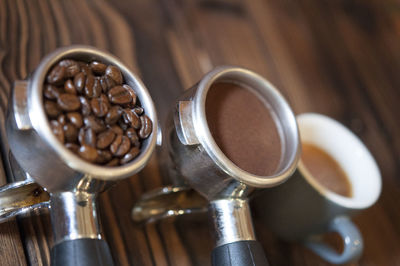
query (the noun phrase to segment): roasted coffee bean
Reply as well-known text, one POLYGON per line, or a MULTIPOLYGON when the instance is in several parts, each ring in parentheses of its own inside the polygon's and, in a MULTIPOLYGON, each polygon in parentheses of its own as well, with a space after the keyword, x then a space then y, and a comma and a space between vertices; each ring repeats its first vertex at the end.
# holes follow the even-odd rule
POLYGON ((65 137, 64 138, 64 133, 62 125, 56 120, 52 120, 51 122, 50 120, 50 126, 53 133, 56 137, 61 143, 64 143, 65 137))
POLYGON ((85 87, 86 77, 84 73, 82 72, 78 73, 74 78, 74 83, 76 90, 80 93, 82 92, 84 87, 85 87))
POLYGON ((123 119, 120 119, 117 124, 118 124, 119 127, 124 131, 126 131, 130 126, 130 125, 125 123, 123 119))
POLYGON ((79 150, 79 145, 78 145, 74 143, 65 143, 65 147, 72 151, 72 152, 77 154, 79 150))
POLYGON ((129 106, 130 108, 134 108, 136 104, 137 97, 135 92, 134 91, 129 85, 125 84, 122 86, 128 91, 131 96, 132 100, 130 101, 129 106))
POLYGON ((123 130, 120 126, 116 125, 113 125, 110 129, 114 131, 117 135, 123 135, 124 131, 123 130))
POLYGON ((118 85, 122 84, 123 80, 122 74, 119 68, 115 66, 108 66, 105 71, 106 76, 110 77, 115 83, 117 85, 118 85))
POLYGON ((79 149, 78 154, 80 157, 87 161, 91 162, 95 162, 95 161, 97 158, 98 154, 96 149, 90 146, 86 145, 82 145, 79 149))
POLYGON ((104 76, 106 84, 107 84, 108 90, 116 86, 117 85, 115 81, 111 78, 108 76, 104 76))
POLYGON ((52 101, 45 100, 44 104, 44 108, 46 113, 50 118, 55 118, 59 116, 57 115, 60 115, 62 111, 56 103, 52 101))
POLYGON ((105 127, 103 120, 100 119, 93 116, 94 115, 89 115, 91 116, 84 117, 84 123, 86 127, 90 127, 91 128, 97 133, 104 131, 106 129, 106 125, 105 127))
POLYGON ((59 88, 55 86, 48 84, 44 86, 44 94, 45 98, 52 100, 53 100, 59 97, 59 96, 62 92, 62 89, 59 88))
POLYGON ((70 122, 77 128, 79 129, 80 128, 83 126, 83 122, 82 115, 78 112, 70 112, 66 114, 69 121, 70 122))
POLYGON ((93 73, 89 66, 85 63, 84 62, 80 62, 79 64, 81 69, 81 72, 85 74, 86 76, 93 75, 93 73))
POLYGON ((148 138, 152 131, 152 122, 150 118, 146 115, 144 115, 140 117, 141 125, 141 127, 139 131, 139 136, 141 139, 145 139, 148 138))
POLYGON ((99 79, 102 90, 103 93, 107 93, 108 89, 109 89, 107 84, 106 79, 104 76, 101 76, 100 79, 99 79))
POLYGON ((107 102, 105 102, 103 97, 99 97, 97 98, 93 98, 90 103, 91 105, 91 109, 95 116, 96 115, 98 117, 102 117, 106 115, 108 111, 108 107, 107 102))
POLYGON ((50 72, 47 76, 47 82, 53 85, 61 85, 63 81, 66 76, 66 69, 64 66, 56 65, 50 72))
POLYGON ((101 133, 97 136, 97 142, 96 147, 100 149, 104 149, 108 147, 114 140, 116 136, 116 134, 113 130, 109 129, 101 133))
POLYGON ((113 159, 106 164, 105 165, 109 167, 118 166, 119 164, 119 159, 117 158, 115 158, 113 159))
POLYGON ((123 114, 123 119, 125 123, 129 125, 135 129, 139 129, 141 125, 140 119, 139 116, 130 109, 124 109, 123 114))
POLYGON ((120 106, 113 106, 108 112, 105 118, 105 120, 106 124, 111 125, 115 124, 120 118, 122 114, 123 110, 120 106))
POLYGON ((79 98, 76 95, 64 93, 65 94, 61 94, 57 100, 57 103, 60 108, 66 111, 74 111, 79 109, 81 105, 80 102, 79 98))
POLYGON ((97 150, 97 155, 98 155, 95 161, 95 162, 100 164, 104 164, 110 161, 113 157, 110 151, 106 150, 97 150))
POLYGON ((90 75, 86 77, 86 84, 85 82, 84 92, 85 96, 89 97, 90 98, 94 97, 94 87, 93 89, 95 82, 95 77, 92 75, 90 75))
POLYGON ((102 88, 100 83, 100 79, 99 77, 95 77, 95 81, 93 87, 93 97, 98 97, 100 96, 102 92, 102 88))
POLYGON ((66 124, 67 120, 66 121, 66 116, 64 114, 60 114, 57 118, 57 121, 63 126, 66 124))
POLYGON ((80 67, 78 63, 78 62, 75 61, 70 59, 66 59, 59 62, 59 66, 62 66, 66 68, 66 77, 70 77, 69 78, 74 76, 78 73, 80 72, 80 67))
POLYGON ((140 116, 141 115, 142 115, 144 111, 142 107, 135 107, 133 110, 136 114, 140 116))
POLYGON ((65 82, 64 87, 64 89, 66 93, 75 94, 77 94, 77 91, 74 84, 73 83, 71 79, 69 79, 65 82))
POLYGON ((82 96, 80 97, 79 98, 81 105, 82 109, 81 107, 82 114, 83 116, 87 116, 91 114, 91 108, 89 102, 85 97, 82 96))
POLYGON ((128 137, 120 135, 117 135, 111 145, 110 148, 111 153, 115 156, 120 157, 126 154, 129 150, 131 145, 129 140, 128 137))
POLYGON ((129 152, 125 154, 121 160, 120 159, 120 164, 122 164, 122 165, 127 163, 131 161, 138 156, 139 152, 140 154, 140 149, 138 147, 135 147, 131 148, 129 152))
POLYGON ((126 135, 130 140, 132 145, 136 146, 139 141, 139 138, 135 130, 135 129, 132 128, 128 128, 125 133, 126 135))
POLYGON ((90 67, 93 72, 98 75, 104 75, 105 71, 107 67, 105 64, 95 61, 94 61, 90 63, 90 67))
POLYGON ((132 100, 132 98, 129 92, 124 87, 120 86, 116 86, 114 87, 108 91, 108 97, 111 103, 121 105, 130 103, 132 100))
POLYGON ((78 138, 78 129, 71 123, 67 123, 63 126, 64 134, 65 138, 67 142, 73 142, 71 143, 77 142, 78 138))
POLYGON ((96 143, 97 139, 95 131, 91 128, 82 128, 79 130, 78 139, 79 143, 82 145, 88 145, 92 147, 96 147, 96 143))

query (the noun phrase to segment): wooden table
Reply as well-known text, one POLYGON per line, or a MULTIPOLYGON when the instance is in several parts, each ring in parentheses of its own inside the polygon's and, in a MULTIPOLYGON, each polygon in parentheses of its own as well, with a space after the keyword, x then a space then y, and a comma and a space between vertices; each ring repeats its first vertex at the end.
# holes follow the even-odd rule
MULTIPOLYGON (((14 80, 26 78, 35 68, 43 56, 58 47, 73 44, 89 44, 109 51, 118 57, 143 79, 155 101, 161 122, 165 121, 166 115, 173 100, 183 90, 190 87, 215 66, 226 64, 242 66, 254 70, 269 79, 285 96, 296 113, 317 112, 333 117, 347 126, 364 141, 375 157, 381 169, 383 181, 383 191, 378 203, 354 219, 363 234, 365 242, 364 254, 359 261, 349 265, 400 265, 400 74, 400 5, 399 1, 345 0, 246 0, 185 0, 89 1, 1 0, 0 5, 0 105, 3 110, 7 107, 6 95, 14 80)), ((143 227, 134 224, 130 218, 130 211, 135 201, 145 192, 169 183, 161 174, 155 157, 139 175, 123 181, 100 197, 104 232, 117 265, 209 265, 213 241, 206 215, 170 219, 143 227)), ((28 217, 14 219, 0 225, 0 265, 48 265, 52 236, 48 215, 33 214, 28 217)), ((276 238, 255 218, 256 233, 265 250, 271 265, 329 265, 300 245, 286 243, 276 238)), ((7 183, 3 173, 2 184, 7 183)))

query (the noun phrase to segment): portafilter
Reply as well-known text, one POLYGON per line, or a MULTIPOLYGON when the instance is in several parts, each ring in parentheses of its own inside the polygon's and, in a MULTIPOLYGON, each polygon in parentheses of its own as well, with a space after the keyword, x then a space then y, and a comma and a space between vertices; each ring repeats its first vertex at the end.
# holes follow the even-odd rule
MULTIPOLYGON (((212 252, 212 264, 216 266, 225 265, 267 265, 267 260, 260 244, 256 241, 248 201, 249 197, 256 189, 276 186, 288 179, 296 168, 300 153, 298 130, 294 114, 282 95, 269 82, 259 75, 246 69, 235 67, 223 66, 215 69, 204 76, 200 82, 184 93, 178 100, 171 116, 170 122, 165 127, 163 137, 163 159, 168 161, 165 171, 169 173, 169 177, 175 185, 153 191, 146 194, 135 204, 132 213, 133 220, 140 222, 154 221, 166 217, 204 211, 208 209, 215 231, 216 245, 212 252), (242 169, 230 160, 223 152, 217 144, 211 132, 207 121, 206 106, 207 95, 213 85, 219 83, 231 83, 250 90, 264 103, 271 114, 278 129, 281 145, 281 150, 278 167, 273 174, 265 176, 256 175, 242 169)), ((268 132, 258 132, 262 134, 268 132)))
POLYGON ((30 77, 24 81, 16 81, 11 93, 11 99, 8 109, 6 126, 8 142, 11 151, 8 155, 14 178, 20 182, 7 185, 0 190, 1 219, 3 220, 17 214, 22 214, 38 208, 49 208, 54 238, 54 245, 51 251, 51 265, 114 265, 109 248, 102 235, 101 227, 99 223, 96 202, 97 195, 119 180, 134 175, 142 169, 148 161, 155 148, 157 135, 157 117, 155 107, 148 91, 140 79, 127 68, 120 60, 106 52, 87 46, 71 46, 58 49, 44 58, 30 77), (140 154, 131 162, 121 166, 109 167, 93 164, 85 161, 64 146, 53 133, 44 109, 43 100, 43 89, 46 75, 54 64, 63 59, 70 59, 87 62, 97 61, 118 67, 121 71, 125 82, 135 91, 146 114, 153 121, 153 130, 149 138, 143 141, 140 154))

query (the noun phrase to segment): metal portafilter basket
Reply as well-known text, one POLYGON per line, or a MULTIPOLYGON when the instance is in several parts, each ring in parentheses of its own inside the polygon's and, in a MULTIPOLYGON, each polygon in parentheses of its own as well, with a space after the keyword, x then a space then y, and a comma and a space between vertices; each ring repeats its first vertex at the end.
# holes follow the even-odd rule
POLYGON ((267 260, 260 244, 256 241, 248 202, 248 198, 255 189, 277 186, 289 178, 296 168, 300 153, 298 130, 294 114, 281 94, 266 80, 253 72, 242 68, 225 66, 219 67, 205 75, 200 82, 183 94, 177 102, 171 118, 165 129, 164 135, 163 148, 169 160, 167 170, 174 185, 153 191, 144 195, 135 205, 132 212, 132 218, 138 222, 145 222, 154 221, 165 217, 197 212, 208 210, 215 230, 216 245, 212 253, 212 264, 216 266, 225 265, 267 265, 267 260), (272 175, 266 176, 255 175, 245 171, 233 163, 219 148, 210 131, 206 116, 206 102, 207 94, 211 86, 219 82, 232 83, 251 90, 265 103, 274 118, 277 127, 280 134, 281 146, 280 162, 277 170, 272 175))
POLYGON ((31 76, 25 81, 16 81, 12 91, 6 125, 8 142, 11 152, 8 154, 14 181, 20 182, 10 184, 0 189, 0 220, 4 220, 17 214, 22 214, 38 208, 49 208, 54 238, 54 245, 51 251, 51 265, 113 265, 111 254, 108 246, 102 236, 101 228, 99 224, 96 202, 97 195, 112 185, 115 181, 132 176, 145 166, 155 148, 157 134, 157 117, 154 105, 148 91, 139 78, 115 57, 107 53, 88 46, 71 46, 56 50, 44 58, 31 76), (114 167, 108 167, 91 164, 81 159, 61 144, 52 132, 43 105, 43 86, 46 75, 51 67, 61 59, 71 59, 89 62, 94 60, 116 66, 121 70, 125 83, 132 87, 138 96, 147 116, 153 121, 153 133, 142 144, 141 152, 138 157, 126 165, 114 167))

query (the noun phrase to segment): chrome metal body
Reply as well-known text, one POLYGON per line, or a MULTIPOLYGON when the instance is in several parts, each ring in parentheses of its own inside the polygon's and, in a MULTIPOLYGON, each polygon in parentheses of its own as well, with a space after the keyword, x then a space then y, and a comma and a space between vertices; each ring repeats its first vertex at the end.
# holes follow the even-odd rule
POLYGON ((204 76, 202 80, 179 98, 174 113, 173 122, 175 127, 167 126, 171 129, 164 144, 172 146, 166 148, 171 151, 172 162, 179 175, 193 188, 209 200, 232 197, 238 198, 247 196, 254 188, 269 187, 275 186, 287 180, 295 170, 300 155, 298 130, 294 114, 281 94, 265 79, 253 72, 242 68, 225 66, 217 68, 204 76), (228 82, 237 84, 254 92, 265 104, 270 111, 276 122, 281 137, 282 149, 279 167, 275 174, 268 176, 258 176, 245 171, 237 166, 227 158, 217 145, 212 136, 207 123, 205 105, 207 93, 212 84, 218 82, 228 82))
POLYGON ((216 247, 230 243, 248 240, 256 240, 255 236, 251 216, 249 205, 247 199, 229 198, 231 199, 223 199, 211 201, 209 207, 210 213, 212 218, 215 231, 216 243, 216 247))
POLYGON ((178 100, 169 121, 166 125, 163 137, 164 172, 168 173, 171 180, 180 189, 166 188, 145 194, 135 205, 132 212, 132 218, 136 221, 153 221, 166 217, 192 213, 194 209, 204 211, 207 205, 212 218, 216 234, 216 246, 244 240, 255 240, 254 232, 248 204, 248 196, 257 188, 264 188, 276 186, 287 180, 295 170, 300 156, 300 143, 296 119, 291 109, 281 94, 267 81, 255 73, 242 68, 225 66, 219 67, 205 75, 201 81, 183 94, 178 100), (211 134, 207 122, 205 109, 207 93, 213 83, 224 82, 237 84, 252 91, 263 101, 275 120, 281 139, 282 146, 280 163, 276 172, 270 176, 260 176, 249 173, 240 168, 227 158, 217 145, 211 134), (209 202, 195 203, 186 202, 184 210, 173 202, 164 200, 166 196, 177 199, 182 197, 190 201, 193 197, 194 190, 202 195, 209 202))
POLYGON ((36 69, 31 78, 26 81, 16 81, 11 97, 11 102, 6 125, 8 140, 13 154, 22 168, 31 175, 36 182, 51 192, 64 191, 73 191, 82 179, 88 177, 108 181, 113 181, 133 175, 142 169, 146 164, 155 148, 158 128, 156 111, 150 95, 140 79, 127 69, 124 64, 112 55, 88 46, 72 46, 59 49, 45 57, 36 69), (123 166, 115 167, 107 167, 91 164, 81 159, 66 148, 60 143, 52 132, 43 106, 43 86, 46 74, 53 65, 58 61, 66 58, 87 61, 96 60, 117 66, 121 69, 126 83, 130 85, 136 92, 144 109, 153 122, 153 132, 147 140, 143 142, 141 153, 134 161, 123 166))
POLYGON ((97 218, 96 199, 96 195, 94 194, 81 191, 77 191, 75 192, 70 192, 52 193, 50 203, 51 212, 50 212, 55 245, 56 244, 66 240, 71 240, 83 238, 101 239, 101 232, 99 222, 97 218))
POLYGON ((15 82, 8 111, 6 123, 7 138, 11 153, 7 154, 8 158, 15 180, 22 180, 21 182, 8 185, 0 189, 0 221, 7 218, 39 208, 50 208, 52 225, 56 243, 66 240, 82 238, 101 238, 100 226, 97 218, 96 201, 97 195, 120 179, 134 175, 146 165, 155 148, 158 132, 158 122, 155 108, 149 93, 143 84, 123 63, 113 56, 107 53, 88 46, 69 46, 57 50, 45 57, 28 80, 15 82), (94 165, 83 160, 66 148, 59 142, 51 131, 49 123, 43 107, 43 86, 46 75, 51 67, 61 59, 72 59, 89 62, 94 60, 99 61, 119 67, 126 83, 130 85, 138 96, 143 107, 153 123, 153 133, 143 142, 140 155, 127 165, 115 167, 109 167, 94 165))

